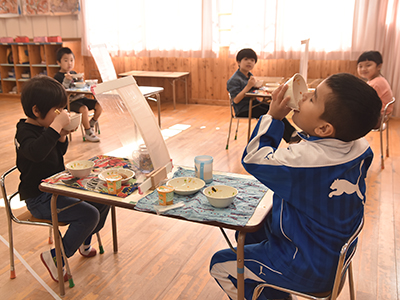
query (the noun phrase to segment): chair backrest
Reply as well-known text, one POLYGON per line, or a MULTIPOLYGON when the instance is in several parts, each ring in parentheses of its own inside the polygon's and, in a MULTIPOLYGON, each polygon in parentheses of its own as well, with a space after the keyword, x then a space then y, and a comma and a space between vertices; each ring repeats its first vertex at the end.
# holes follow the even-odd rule
MULTIPOLYGON (((347 241, 342 247, 340 251, 334 282, 332 290, 330 292, 318 293, 304 293, 267 283, 260 283, 255 289, 253 295, 253 300, 257 299, 261 293, 264 287, 269 287, 278 290, 297 295, 303 297, 307 299, 323 299, 336 300, 345 282, 345 277, 347 270, 351 268, 351 263, 354 256, 356 252, 357 246, 356 240, 361 232, 364 224, 364 219, 362 219, 358 227, 351 237, 347 241)), ((351 275, 349 276, 349 281, 350 289, 351 291, 353 283, 351 275)))
MULTIPOLYGON (((8 216, 10 221, 13 221, 20 224, 35 225, 42 226, 51 227, 51 221, 39 219, 34 218, 28 210, 18 216, 14 215, 13 210, 11 203, 11 200, 19 194, 16 190, 9 195, 7 194, 6 183, 7 176, 11 176, 11 174, 18 171, 16 166, 14 166, 7 171, 1 176, 0 181, 1 189, 5 206, 7 216, 8 216)), ((62 222, 61 225, 65 225, 62 222)))
POLYGON ((362 218, 361 222, 356 230, 346 243, 342 247, 340 254, 338 264, 331 296, 331 299, 336 299, 340 292, 345 282, 345 278, 346 272, 356 252, 358 243, 355 243, 358 237, 361 232, 364 225, 364 219, 362 218), (347 252, 350 250, 352 252, 347 252))
POLYGON ((18 222, 18 220, 14 215, 12 211, 10 203, 13 198, 18 195, 18 191, 14 191, 13 193, 9 195, 7 194, 6 185, 6 178, 17 169, 16 165, 3 174, 0 179, 0 181, 1 189, 5 206, 7 216, 12 220, 16 222, 18 222))
POLYGON ((392 96, 392 100, 385 105, 384 111, 383 115, 386 116, 390 113, 387 113, 388 108, 392 105, 394 105, 395 101, 396 101, 394 96, 393 98, 392 96))
POLYGON ((102 44, 98 45, 89 45, 89 49, 96 63, 98 69, 100 73, 102 81, 104 82, 117 79, 117 75, 112 61, 109 52, 108 52, 105 44, 102 44))

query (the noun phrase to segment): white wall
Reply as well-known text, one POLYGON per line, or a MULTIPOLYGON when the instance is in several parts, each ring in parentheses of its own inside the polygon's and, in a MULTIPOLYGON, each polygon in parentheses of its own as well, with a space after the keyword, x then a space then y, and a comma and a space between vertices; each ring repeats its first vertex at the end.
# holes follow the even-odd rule
POLYGON ((81 12, 77 15, 55 16, 36 16, 28 17, 24 16, 12 18, 0 18, 0 37, 6 37, 27 36, 31 39, 36 36, 60 36, 63 38, 81 38, 81 12))

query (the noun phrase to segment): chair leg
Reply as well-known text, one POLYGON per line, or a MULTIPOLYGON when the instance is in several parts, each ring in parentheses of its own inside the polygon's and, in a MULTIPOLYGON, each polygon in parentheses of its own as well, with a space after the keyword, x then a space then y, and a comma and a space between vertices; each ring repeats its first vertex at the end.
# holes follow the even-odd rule
POLYGON ((228 150, 229 144, 230 135, 231 131, 232 123, 232 117, 231 115, 230 121, 228 133, 227 139, 226 150, 228 150))
POLYGON ((96 234, 98 242, 99 248, 99 253, 102 254, 104 253, 104 249, 102 244, 99 232, 96 233, 96 234))
POLYGON ((49 235, 48 244, 53 244, 53 231, 52 227, 49 227, 49 235))
POLYGON ((381 169, 384 169, 384 163, 383 148, 383 136, 382 129, 381 127, 379 131, 380 135, 380 146, 381 162, 381 169))
POLYGON ((15 265, 14 258, 14 254, 13 249, 14 251, 13 244, 13 236, 12 225, 12 221, 8 214, 7 215, 8 220, 9 238, 9 246, 10 264, 10 279, 12 279, 16 278, 15 265))
POLYGON ((100 133, 100 128, 98 120, 97 123, 95 125, 95 130, 99 135, 100 133))
POLYGON ((349 284, 350 294, 350 298, 351 300, 355 300, 355 293, 353 277, 352 264, 352 262, 350 262, 348 269, 348 276, 349 284))
MULTIPOLYGON (((69 287, 72 288, 75 286, 70 269, 67 257, 66 258, 64 247, 62 241, 61 233, 59 233, 60 235, 60 246, 62 254, 63 259, 64 258, 67 275, 68 277, 69 287)), ((59 278, 59 280, 63 280, 63 278, 59 278)))
POLYGON ((82 123, 80 125, 82 136, 83 141, 87 140, 85 138, 85 134, 84 129, 82 123))
POLYGON ((237 121, 237 125, 235 135, 235 140, 237 140, 238 131, 239 125, 239 118, 237 121))
POLYGON ((386 143, 387 141, 386 148, 386 157, 389 157, 389 119, 386 123, 386 143))

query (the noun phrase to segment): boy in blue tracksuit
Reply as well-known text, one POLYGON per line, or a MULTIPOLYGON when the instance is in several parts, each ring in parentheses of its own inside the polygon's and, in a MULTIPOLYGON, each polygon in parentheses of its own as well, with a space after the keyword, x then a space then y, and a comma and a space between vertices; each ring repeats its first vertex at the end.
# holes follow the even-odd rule
MULTIPOLYGON (((288 86, 280 86, 273 94, 269 112, 261 117, 243 154, 242 162, 246 170, 274 192, 272 209, 264 225, 264 229, 246 235, 244 254, 245 260, 245 299, 251 299, 254 289, 258 283, 265 282, 304 292, 323 292, 332 289, 340 249, 357 228, 363 216, 366 190, 365 177, 374 155, 364 137, 375 125, 380 115, 381 103, 375 90, 353 75, 342 73, 331 76, 321 83, 313 94, 305 95, 299 105, 299 111, 294 111, 292 120, 305 134, 301 135, 303 142, 284 148, 278 148, 284 129, 282 120, 290 110, 286 105, 290 97, 282 98, 288 86)), ((236 278, 236 254, 229 249, 218 251, 213 257, 210 266, 210 273, 231 299, 237 299, 236 278)), ((266 287, 259 299, 290 299, 290 295, 266 287)))

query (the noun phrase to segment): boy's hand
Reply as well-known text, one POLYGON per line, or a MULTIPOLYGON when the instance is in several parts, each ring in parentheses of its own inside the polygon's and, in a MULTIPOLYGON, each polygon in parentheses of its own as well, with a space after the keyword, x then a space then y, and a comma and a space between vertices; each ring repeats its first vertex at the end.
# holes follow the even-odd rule
POLYGON ((55 130, 61 134, 62 131, 65 126, 69 125, 70 121, 70 119, 68 111, 64 109, 57 115, 53 121, 50 126, 51 127, 55 130))
POLYGON ((256 85, 256 81, 257 81, 255 77, 253 76, 252 75, 248 81, 247 86, 249 90, 256 85))
POLYGON ((67 73, 66 72, 64 76, 67 80, 72 81, 73 81, 73 79, 72 75, 68 72, 67 73))
POLYGON ((287 85, 280 85, 272 94, 272 101, 271 101, 269 110, 267 114, 271 115, 274 119, 281 120, 292 110, 287 105, 288 101, 289 103, 290 97, 289 96, 285 98, 284 97, 285 92, 287 91, 288 87, 287 85))

